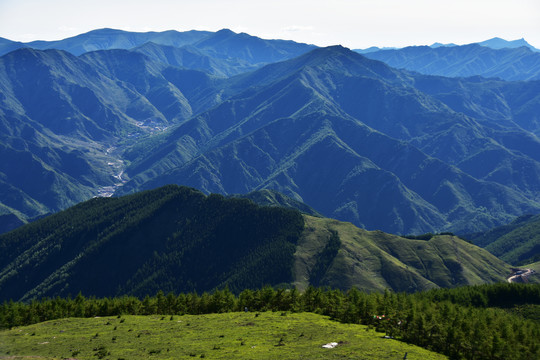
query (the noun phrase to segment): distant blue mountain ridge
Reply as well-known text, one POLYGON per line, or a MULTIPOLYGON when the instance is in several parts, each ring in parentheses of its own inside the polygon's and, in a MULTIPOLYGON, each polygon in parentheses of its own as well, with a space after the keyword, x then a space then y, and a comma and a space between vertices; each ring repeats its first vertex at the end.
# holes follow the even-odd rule
MULTIPOLYGON (((470 44, 476 44, 487 47, 493 49, 513 48, 526 47, 535 52, 540 52, 540 49, 538 49, 529 44, 524 38, 519 39, 510 41, 497 37, 495 37, 484 41, 470 44)), ((374 46, 364 49, 354 49, 354 51, 363 54, 383 50, 397 50, 403 48, 393 47, 379 47, 374 46)), ((434 48, 443 47, 449 47, 460 46, 454 43, 444 43, 436 42, 428 47, 434 48)))
POLYGON ((509 41, 496 37, 479 43, 477 44, 491 48, 493 49, 512 48, 517 48, 525 46, 536 52, 540 52, 540 49, 535 48, 531 45, 523 38, 511 41, 509 41))
POLYGON ((428 75, 435 75, 449 77, 462 77, 481 76, 487 78, 498 78, 509 81, 540 80, 540 52, 522 39, 510 42, 497 38, 495 38, 484 42, 458 46, 437 43, 430 46, 412 46, 399 49, 391 49, 360 52, 366 57, 384 62, 394 68, 410 70, 428 75))
MULTIPOLYGON (((55 41, 34 41, 25 43, 13 41, 0 37, 0 56, 20 48, 30 48, 39 50, 54 49, 67 51, 77 56, 90 51, 118 49, 132 49, 151 42, 156 44, 179 48, 189 45, 193 46, 199 43, 202 48, 206 47, 224 45, 231 47, 230 41, 233 36, 244 41, 249 40, 252 44, 259 43, 259 50, 267 46, 266 52, 274 47, 268 44, 277 44, 279 48, 293 47, 303 45, 309 48, 315 48, 315 46, 283 40, 265 40, 243 33, 238 34, 228 29, 223 29, 216 32, 192 30, 182 32, 171 30, 160 32, 131 32, 115 29, 105 28, 90 31, 73 37, 55 41)), ((258 55, 262 51, 256 51, 258 55)), ((280 48, 281 53, 285 52, 280 48)))
MULTIPOLYGON (((116 29, 104 28, 90 31, 82 34, 56 41, 45 41, 19 42, 0 37, 0 56, 20 48, 27 47, 41 50, 50 49, 64 50, 76 55, 95 50, 124 49, 131 49, 149 42, 161 45, 181 47, 194 43, 214 34, 214 32, 193 30, 181 32, 173 30, 158 32, 130 32, 116 29)), ((509 41, 498 37, 495 37, 475 44, 495 49, 526 47, 536 52, 540 52, 540 50, 532 46, 523 38, 509 41)), ((395 50, 401 48, 395 47, 382 47, 372 46, 365 49, 353 49, 361 54, 383 50, 395 50)), ((436 42, 429 46, 433 48, 459 46, 453 43, 444 44, 436 42)), ((226 28, 218 31, 221 35, 234 33, 226 28)))

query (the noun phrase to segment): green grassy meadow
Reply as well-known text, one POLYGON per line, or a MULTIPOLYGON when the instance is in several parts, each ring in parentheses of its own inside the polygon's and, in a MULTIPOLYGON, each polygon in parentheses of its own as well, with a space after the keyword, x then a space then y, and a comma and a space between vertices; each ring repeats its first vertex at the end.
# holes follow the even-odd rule
POLYGON ((327 317, 311 313, 288 313, 274 312, 252 313, 237 313, 173 316, 132 316, 89 318, 70 318, 45 322, 0 332, 0 359, 183 359, 196 358, 219 359, 403 359, 406 352, 408 360, 446 359, 445 356, 392 339, 383 339, 384 335, 362 325, 344 324, 332 321, 327 317), (323 344, 338 341, 338 347, 331 349, 322 348, 323 344))

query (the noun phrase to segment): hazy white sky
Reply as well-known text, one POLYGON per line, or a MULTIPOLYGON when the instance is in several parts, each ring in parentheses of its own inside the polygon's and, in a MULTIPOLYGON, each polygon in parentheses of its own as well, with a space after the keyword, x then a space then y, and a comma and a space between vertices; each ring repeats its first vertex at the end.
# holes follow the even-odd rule
POLYGON ((429 45, 435 42, 464 44, 481 41, 497 36, 509 40, 524 38, 535 47, 540 48, 540 0, 333 0, 329 1, 315 0, 144 0, 0 0, 0 37, 20 41, 61 39, 92 30, 105 27, 133 31, 160 31, 173 29, 181 31, 194 29, 215 31, 226 27, 236 32, 244 32, 267 39, 276 38, 287 39, 324 46, 338 44, 351 48, 365 48, 371 46, 388 46, 429 45))

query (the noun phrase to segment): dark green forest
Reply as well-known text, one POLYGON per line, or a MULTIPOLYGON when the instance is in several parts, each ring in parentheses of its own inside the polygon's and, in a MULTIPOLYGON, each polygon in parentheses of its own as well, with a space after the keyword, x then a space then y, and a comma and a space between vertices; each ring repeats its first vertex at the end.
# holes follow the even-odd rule
POLYGON ((421 241, 408 239, 380 232, 369 232, 338 221, 304 215, 297 210, 274 206, 259 206, 250 199, 230 198, 215 194, 207 195, 193 188, 168 185, 163 187, 122 197, 92 199, 0 236, 0 300, 29 301, 35 299, 81 293, 85 296, 107 297, 129 295, 140 297, 154 294, 158 291, 182 293, 211 291, 226 286, 235 293, 268 285, 279 287, 297 286, 302 290, 309 286, 328 286, 345 290, 354 287, 368 291, 383 291, 388 288, 398 291, 426 290, 437 286, 450 287, 503 281, 511 272, 510 267, 484 250, 449 235, 428 235, 421 241))
POLYGON ((540 285, 510 284, 497 284, 433 290, 411 294, 390 292, 378 293, 365 293, 353 288, 347 291, 325 289, 312 287, 301 293, 294 289, 280 289, 265 287, 258 290, 244 290, 236 295, 226 287, 211 293, 183 293, 179 294, 158 292, 155 296, 140 298, 129 296, 109 298, 84 297, 81 293, 75 297, 35 300, 28 303, 8 301, 0 305, 0 328, 11 328, 59 318, 80 317, 138 315, 171 315, 198 314, 243 311, 253 312, 255 316, 262 311, 299 312, 313 312, 329 316, 334 320, 347 323, 359 323, 398 339, 447 355, 452 359, 537 359, 540 354, 540 285))
POLYGON ((237 293, 246 288, 259 288, 267 284, 291 283, 292 277, 291 270, 297 241, 304 227, 303 217, 298 211, 276 207, 260 207, 248 199, 226 198, 220 195, 206 195, 192 188, 173 185, 120 198, 96 198, 6 234, 0 236, 0 300, 28 300, 41 297, 81 293, 87 295, 103 296, 128 295, 142 296, 155 293, 159 290, 180 292, 203 291, 226 285, 237 293))

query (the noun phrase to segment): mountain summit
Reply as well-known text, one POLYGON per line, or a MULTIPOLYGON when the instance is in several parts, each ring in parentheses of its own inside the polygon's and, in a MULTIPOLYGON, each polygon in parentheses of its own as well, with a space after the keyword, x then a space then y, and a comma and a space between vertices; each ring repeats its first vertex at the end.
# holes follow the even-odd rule
POLYGON ((540 51, 531 45, 523 38, 511 41, 505 40, 499 37, 495 37, 478 43, 480 45, 488 47, 493 49, 512 48, 526 47, 534 51, 540 51))

